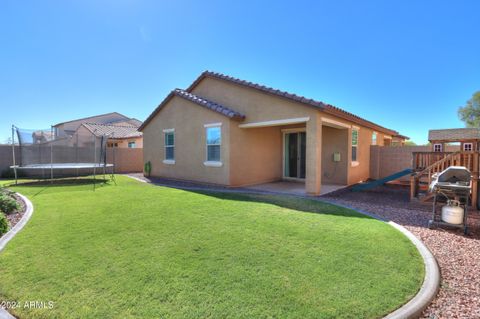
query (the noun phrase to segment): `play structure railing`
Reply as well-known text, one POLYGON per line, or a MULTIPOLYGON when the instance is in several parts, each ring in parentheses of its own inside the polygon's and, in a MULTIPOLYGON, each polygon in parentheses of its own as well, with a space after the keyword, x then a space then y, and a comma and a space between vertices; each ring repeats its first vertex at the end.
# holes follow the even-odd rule
POLYGON ((480 153, 478 152, 456 151, 458 152, 413 152, 413 159, 412 164, 413 173, 411 177, 411 198, 418 198, 420 189, 420 183, 423 182, 428 187, 432 180, 433 175, 442 171, 451 166, 462 166, 467 168, 472 174, 472 204, 476 206, 477 198, 477 184, 479 177, 479 173, 480 153))

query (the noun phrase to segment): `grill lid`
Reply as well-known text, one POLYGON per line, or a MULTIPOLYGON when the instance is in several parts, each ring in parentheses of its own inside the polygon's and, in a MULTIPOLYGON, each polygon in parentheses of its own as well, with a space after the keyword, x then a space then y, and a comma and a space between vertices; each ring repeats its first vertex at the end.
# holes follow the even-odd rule
POLYGON ((439 173, 432 176, 433 178, 429 188, 431 192, 436 189, 447 189, 458 192, 470 192, 471 184, 471 179, 472 177, 470 171, 466 168, 462 166, 451 166, 439 173))
POLYGON ((469 184, 471 180, 471 175, 470 171, 466 168, 462 166, 451 166, 446 169, 438 174, 437 181, 441 183, 463 184, 467 183, 469 184))

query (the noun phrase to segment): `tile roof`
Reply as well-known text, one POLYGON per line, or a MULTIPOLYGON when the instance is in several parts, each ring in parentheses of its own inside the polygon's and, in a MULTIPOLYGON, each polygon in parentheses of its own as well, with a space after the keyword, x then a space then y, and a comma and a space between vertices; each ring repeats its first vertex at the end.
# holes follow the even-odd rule
POLYGON ((88 122, 89 119, 93 119, 101 116, 112 115, 117 115, 124 118, 124 120, 127 120, 131 118, 117 112, 109 112, 111 113, 107 113, 91 116, 87 117, 78 119, 70 120, 55 124, 54 127, 71 122, 82 121, 88 122))
POLYGON ((207 99, 186 91, 181 89, 176 89, 170 92, 170 93, 150 115, 143 123, 139 128, 139 131, 143 130, 144 127, 159 113, 163 106, 167 104, 169 100, 175 96, 181 97, 198 105, 206 108, 223 115, 234 120, 242 120, 246 117, 244 115, 227 107, 214 102, 207 99))
POLYGON ((112 138, 126 138, 141 137, 142 133, 138 131, 138 129, 136 126, 120 125, 100 124, 96 123, 83 123, 82 125, 84 126, 94 134, 98 136, 108 136, 112 138))
POLYGON ((443 129, 429 130, 428 140, 431 141, 461 141, 471 139, 480 139, 480 129, 476 128, 459 128, 455 129, 443 129))
POLYGON ((127 118, 129 119, 125 119, 109 122, 103 124, 118 125, 131 126, 140 127, 142 123, 143 122, 139 120, 134 118, 127 118))
POLYGON ((400 136, 398 132, 384 127, 341 109, 335 106, 294 94, 251 82, 229 76, 219 73, 208 71, 204 71, 189 87, 186 91, 190 93, 198 83, 206 77, 210 77, 228 81, 240 85, 259 90, 266 93, 274 95, 311 106, 321 109, 322 111, 351 121, 391 135, 396 135, 400 136))

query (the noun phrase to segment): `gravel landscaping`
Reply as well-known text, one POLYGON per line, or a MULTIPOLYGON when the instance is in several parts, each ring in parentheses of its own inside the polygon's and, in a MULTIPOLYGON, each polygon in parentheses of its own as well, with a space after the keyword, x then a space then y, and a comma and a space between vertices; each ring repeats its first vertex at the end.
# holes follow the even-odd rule
POLYGON ((16 200, 19 205, 19 209, 14 211, 13 212, 9 214, 5 214, 6 217, 8 221, 9 227, 9 229, 13 228, 21 219, 23 216, 26 210, 26 206, 24 202, 20 197, 15 194, 12 194, 12 197, 16 200))
POLYGON ((24 202, 20 197, 15 194, 14 196, 17 202, 20 206, 19 210, 16 211, 10 214, 6 214, 6 216, 9 222, 10 229, 14 227, 20 220, 23 216, 26 210, 26 206, 24 202))
POLYGON ((354 192, 347 190, 342 190, 323 196, 326 200, 369 212, 402 225, 423 241, 435 256, 441 269, 442 281, 440 290, 437 296, 427 309, 423 313, 423 318, 480 318, 480 219, 478 213, 470 213, 469 223, 470 231, 469 236, 464 236, 462 230, 431 229, 427 228, 428 221, 431 217, 431 205, 413 203, 409 201, 408 188, 401 188, 390 186, 383 186, 370 191, 354 192))

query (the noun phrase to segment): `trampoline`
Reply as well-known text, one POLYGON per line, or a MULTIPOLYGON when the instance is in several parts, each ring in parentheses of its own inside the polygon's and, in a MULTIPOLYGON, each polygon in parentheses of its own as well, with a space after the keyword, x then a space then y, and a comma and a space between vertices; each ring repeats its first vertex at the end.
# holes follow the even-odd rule
MULTIPOLYGON (((104 178, 108 174, 114 182, 114 164, 112 163, 107 163, 107 139, 113 137, 81 127, 71 135, 67 135, 59 136, 54 128, 43 130, 20 129, 12 124, 12 146, 13 164, 11 167, 14 171, 15 179, 15 183, 18 184, 18 173, 20 170, 23 176, 28 177, 46 179, 51 179, 69 177, 76 177, 86 175, 92 175, 95 181, 97 174, 103 174, 104 178), (15 146, 18 146, 17 152, 15 146)), ((114 147, 112 153, 114 162, 114 147)))

